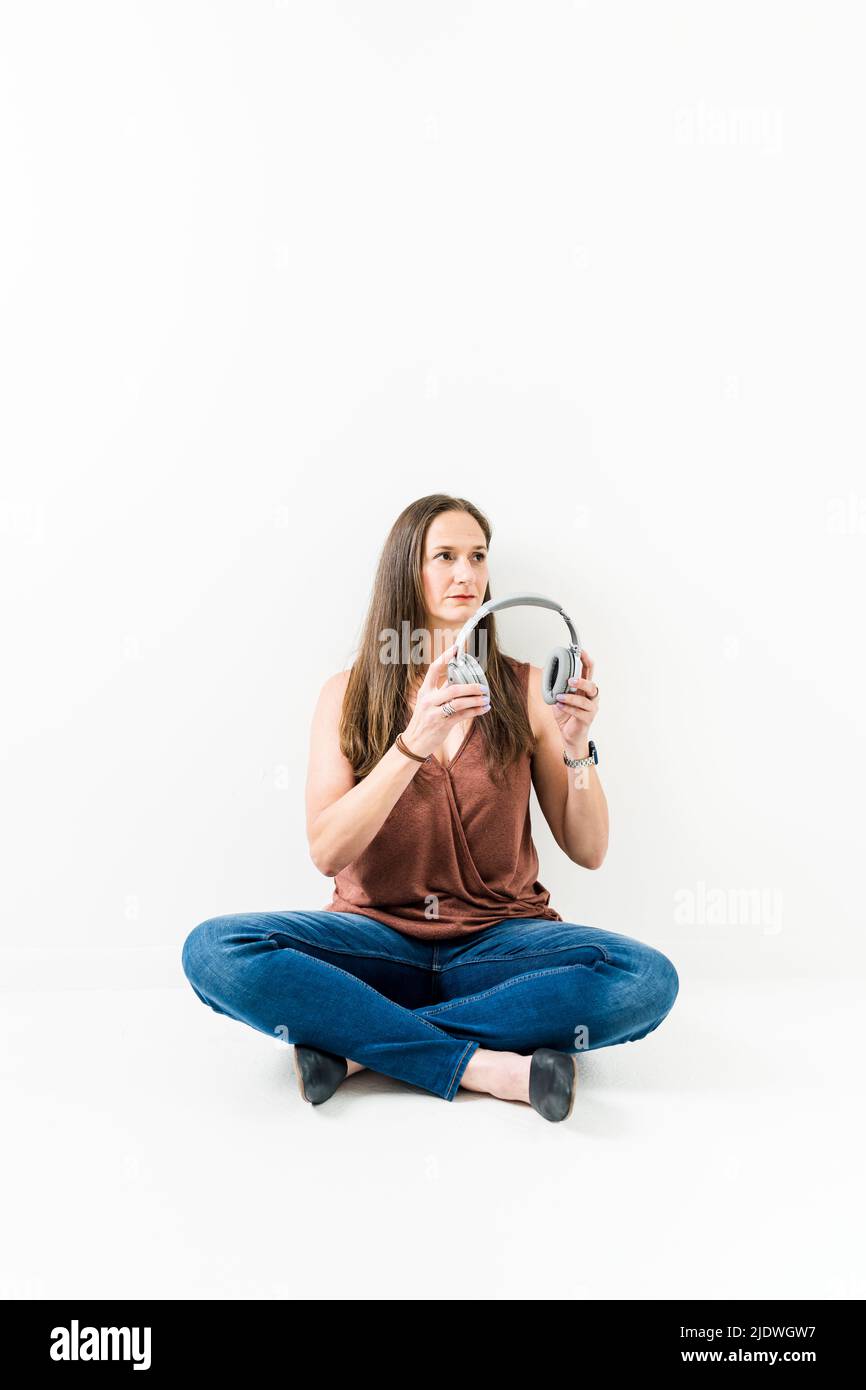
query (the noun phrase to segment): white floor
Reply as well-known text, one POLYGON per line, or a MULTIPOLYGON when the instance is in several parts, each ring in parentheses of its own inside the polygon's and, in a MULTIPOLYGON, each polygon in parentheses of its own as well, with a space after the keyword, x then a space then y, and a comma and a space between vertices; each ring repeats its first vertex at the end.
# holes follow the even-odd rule
POLYGON ((691 982, 682 973, 679 999, 660 1029, 640 1041, 580 1055, 580 1093, 570 1120, 550 1125, 527 1106, 465 1092, 449 1103, 368 1071, 351 1077, 325 1106, 311 1107, 298 1094, 289 1047, 205 1008, 187 986, 4 992, 2 998, 3 1217, 0 1298, 245 1298, 864 1298, 862 985, 803 981, 762 991, 753 985, 691 982))

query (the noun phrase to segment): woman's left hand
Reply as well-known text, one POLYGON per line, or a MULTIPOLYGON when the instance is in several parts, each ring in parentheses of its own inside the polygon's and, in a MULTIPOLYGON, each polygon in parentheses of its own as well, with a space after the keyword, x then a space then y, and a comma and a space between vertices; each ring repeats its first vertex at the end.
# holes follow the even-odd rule
POLYGON ((581 650, 582 673, 580 677, 570 677, 568 685, 569 694, 558 696, 555 703, 551 706, 567 751, 574 751, 574 756, 581 756, 585 754, 589 730, 598 710, 598 687, 592 679, 594 663, 585 650, 581 650))

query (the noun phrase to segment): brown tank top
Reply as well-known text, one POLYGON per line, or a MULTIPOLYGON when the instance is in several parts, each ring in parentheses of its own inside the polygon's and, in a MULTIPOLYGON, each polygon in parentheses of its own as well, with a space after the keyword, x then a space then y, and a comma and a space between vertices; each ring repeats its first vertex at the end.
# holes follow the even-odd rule
MULTIPOLYGON (((505 770, 505 786, 500 790, 488 775, 482 740, 474 719, 466 737, 447 768, 433 756, 421 765, 367 848, 335 876, 333 897, 323 910, 352 912, 368 916, 417 938, 442 939, 475 931, 508 918, 535 917, 562 922, 563 918, 549 904, 550 894, 537 879, 539 865, 530 822, 531 757, 527 753, 505 770)), ((506 657, 519 676, 525 705, 528 691, 529 663, 506 657)))

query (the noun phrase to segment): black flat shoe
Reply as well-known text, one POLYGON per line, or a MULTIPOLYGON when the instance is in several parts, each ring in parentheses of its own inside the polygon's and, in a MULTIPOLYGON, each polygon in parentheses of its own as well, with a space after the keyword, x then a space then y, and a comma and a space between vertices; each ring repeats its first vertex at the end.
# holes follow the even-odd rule
POLYGON ((565 1053, 548 1048, 539 1048, 532 1055, 529 1082, 529 1097, 532 1107, 547 1120, 557 1122, 567 1119, 573 1111, 578 1076, 576 1054, 565 1053))
POLYGON ((295 1044, 293 1050, 293 1059, 301 1096, 306 1101, 315 1105, 320 1104, 330 1098, 347 1075, 348 1071, 346 1058, 311 1046, 295 1044))

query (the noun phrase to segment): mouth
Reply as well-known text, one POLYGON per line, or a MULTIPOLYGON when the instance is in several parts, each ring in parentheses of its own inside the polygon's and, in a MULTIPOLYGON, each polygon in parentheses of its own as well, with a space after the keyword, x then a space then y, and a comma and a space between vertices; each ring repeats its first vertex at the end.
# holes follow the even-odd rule
POLYGON ((453 596, 448 596, 452 601, 465 602, 474 601, 474 595, 451 595, 453 596))

